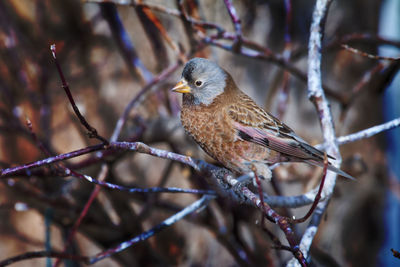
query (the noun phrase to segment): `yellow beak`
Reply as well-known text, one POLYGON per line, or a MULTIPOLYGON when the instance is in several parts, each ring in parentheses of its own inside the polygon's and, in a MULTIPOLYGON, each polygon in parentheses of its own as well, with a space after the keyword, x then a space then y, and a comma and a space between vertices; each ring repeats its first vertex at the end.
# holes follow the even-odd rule
POLYGON ((186 81, 183 79, 179 81, 172 90, 173 92, 184 93, 191 93, 191 90, 189 86, 188 85, 187 81, 186 81))

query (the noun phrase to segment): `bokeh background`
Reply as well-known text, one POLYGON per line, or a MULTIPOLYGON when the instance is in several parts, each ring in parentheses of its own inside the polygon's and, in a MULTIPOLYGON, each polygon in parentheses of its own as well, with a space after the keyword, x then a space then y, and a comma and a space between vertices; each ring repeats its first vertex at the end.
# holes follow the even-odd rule
MULTIPOLYGON (((64 92, 49 47, 56 43, 57 56, 80 111, 102 136, 109 138, 127 104, 141 93, 122 130, 119 140, 141 141, 153 146, 213 162, 184 134, 179 121, 180 96, 169 92, 179 79, 184 60, 194 56, 206 57, 215 61, 232 74, 237 84, 259 104, 280 118, 313 145, 323 142, 317 112, 307 97, 307 48, 311 18, 315 1, 307 0, 240 0, 232 2, 241 20, 243 38, 257 44, 246 46, 274 57, 253 58, 205 41, 205 35, 222 44, 231 45, 234 41, 220 38, 215 30, 185 23, 179 12, 185 10, 186 14, 196 19, 216 24, 234 35, 235 29, 223 0, 149 1, 103 1, 9 0, 0 2, 0 162, 2 169, 48 157, 39 147, 25 123, 28 118, 39 141, 52 156, 99 143, 88 137, 73 112, 64 92), (296 69, 296 74, 282 62, 296 69), (157 79, 165 70, 167 75, 157 79)), ((399 117, 400 84, 399 61, 372 59, 346 51, 340 44, 346 44, 369 53, 393 57, 400 56, 400 2, 396 0, 334 0, 326 22, 322 56, 322 77, 334 117, 337 136, 349 134, 399 117)), ((392 256, 390 248, 400 250, 400 183, 399 129, 339 147, 343 160, 342 169, 358 179, 354 182, 339 178, 330 204, 311 249, 312 266, 393 266, 400 261, 392 256)), ((101 266, 239 266, 248 264, 240 260, 236 252, 243 248, 254 265, 281 266, 290 258, 290 253, 270 248, 273 244, 268 235, 258 226, 259 214, 255 209, 219 197, 204 211, 192 215, 146 241, 95 264, 101 266)), ((29 251, 48 249, 62 251, 67 235, 93 190, 93 184, 75 178, 58 176, 55 165, 0 181, 0 260, 29 251)), ((132 194, 102 189, 85 217, 73 242, 71 253, 91 255, 124 241, 150 228, 194 201, 199 196, 183 194, 132 194)), ((103 162, 111 168, 106 178, 111 183, 144 188, 158 186, 207 189, 208 185, 201 176, 189 168, 177 163, 141 154, 115 152, 98 159, 94 153, 70 160, 66 163, 70 168, 97 178, 103 162)), ((317 185, 322 171, 301 163, 278 168, 274 174, 274 186, 265 183, 265 192, 272 194, 294 195, 305 193, 317 185)), ((55 260, 37 259, 14 264, 16 266, 50 266, 55 260)), ((298 217, 308 210, 303 208, 290 211, 298 217)), ((295 226, 299 238, 307 223, 295 226)), ((64 261, 65 266, 81 266, 78 262, 64 261)), ((269 228, 279 236, 279 232, 273 224, 269 228)))

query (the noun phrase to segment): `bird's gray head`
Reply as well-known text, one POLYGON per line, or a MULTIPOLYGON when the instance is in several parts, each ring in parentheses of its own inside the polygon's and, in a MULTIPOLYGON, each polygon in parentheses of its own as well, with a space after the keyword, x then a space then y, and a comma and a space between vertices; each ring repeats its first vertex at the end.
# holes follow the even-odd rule
POLYGON ((194 58, 189 61, 185 65, 182 73, 182 77, 179 83, 172 89, 173 91, 192 95, 194 104, 201 104, 208 105, 212 103, 215 98, 223 92, 226 85, 226 77, 227 75, 224 70, 215 63, 203 58, 194 58))

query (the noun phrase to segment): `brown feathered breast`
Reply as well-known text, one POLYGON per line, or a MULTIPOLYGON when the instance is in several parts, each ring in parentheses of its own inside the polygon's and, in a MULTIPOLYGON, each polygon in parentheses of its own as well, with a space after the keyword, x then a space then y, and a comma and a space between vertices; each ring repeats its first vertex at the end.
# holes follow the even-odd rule
POLYGON ((232 79, 228 74, 226 81, 226 86, 224 92, 215 98, 213 102, 207 106, 202 104, 198 105, 193 105, 193 96, 189 94, 184 94, 183 99, 181 115, 181 119, 183 126, 188 134, 193 137, 198 144, 212 157, 229 169, 238 173, 251 172, 250 163, 255 162, 275 163, 282 160, 279 153, 268 148, 255 143, 246 141, 238 135, 238 131, 235 127, 234 122, 240 122, 247 125, 258 125, 255 127, 263 127, 268 120, 267 114, 254 103, 254 101, 238 89, 232 79))

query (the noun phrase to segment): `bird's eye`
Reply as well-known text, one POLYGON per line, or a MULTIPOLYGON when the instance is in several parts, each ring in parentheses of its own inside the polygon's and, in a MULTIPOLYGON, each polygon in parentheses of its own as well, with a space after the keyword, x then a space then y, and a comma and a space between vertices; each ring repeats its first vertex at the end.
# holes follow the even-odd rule
POLYGON ((195 80, 195 84, 198 88, 199 87, 202 85, 202 81, 198 80, 196 82, 195 80))

